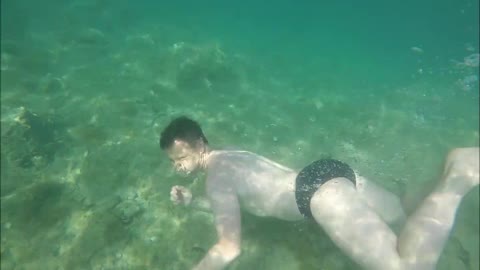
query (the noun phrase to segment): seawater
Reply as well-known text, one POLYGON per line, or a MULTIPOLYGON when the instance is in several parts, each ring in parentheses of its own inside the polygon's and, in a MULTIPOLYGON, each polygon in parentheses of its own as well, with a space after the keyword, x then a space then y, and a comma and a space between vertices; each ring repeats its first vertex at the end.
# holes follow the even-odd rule
MULTIPOLYGON (((1 4, 1 263, 2 269, 191 269, 216 240, 211 214, 174 206, 169 200, 170 187, 178 184, 191 187, 196 197, 203 194, 203 174, 183 178, 174 174, 158 146, 159 132, 173 117, 187 115, 200 122, 211 144, 219 148, 232 146, 256 152, 297 170, 321 156, 332 156, 347 162, 363 175, 402 197, 407 211, 412 211, 441 173, 444 157, 452 147, 479 146, 479 5, 478 1, 262 1, 160 1, 90 0, 46 1, 4 0, 1 4)), ((228 269, 359 269, 356 265, 337 248, 317 225, 306 222, 288 223, 244 214, 242 254, 228 269)), ((479 269, 479 192, 477 187, 462 201, 453 230, 437 269, 479 269)))

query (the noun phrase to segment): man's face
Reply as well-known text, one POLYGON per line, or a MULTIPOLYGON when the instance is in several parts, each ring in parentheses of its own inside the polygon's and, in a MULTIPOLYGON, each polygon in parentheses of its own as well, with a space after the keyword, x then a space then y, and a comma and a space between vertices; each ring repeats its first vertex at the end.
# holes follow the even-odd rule
POLYGON ((200 162, 201 154, 202 147, 191 147, 187 142, 180 140, 175 140, 173 144, 170 148, 166 150, 167 155, 172 162, 175 169, 178 172, 184 173, 188 175, 189 174, 197 169, 200 162))

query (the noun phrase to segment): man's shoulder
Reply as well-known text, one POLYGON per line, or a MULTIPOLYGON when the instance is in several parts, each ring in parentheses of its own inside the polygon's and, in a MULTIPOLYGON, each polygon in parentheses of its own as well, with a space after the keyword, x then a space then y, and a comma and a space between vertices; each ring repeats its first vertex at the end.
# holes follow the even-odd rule
POLYGON ((211 155, 209 159, 209 165, 216 165, 221 164, 225 165, 229 163, 238 163, 242 158, 243 157, 254 154, 252 153, 247 151, 241 150, 231 150, 221 149, 223 150, 218 150, 212 151, 211 155))
POLYGON ((209 167, 214 168, 219 166, 224 168, 225 167, 229 167, 232 169, 241 170, 239 169, 247 167, 251 170, 255 170, 257 168, 264 170, 271 167, 271 170, 278 169, 288 171, 292 171, 291 169, 284 166, 270 159, 263 156, 250 151, 244 150, 214 150, 209 162, 209 167))
POLYGON ((258 163, 262 158, 262 157, 252 152, 243 150, 214 150, 210 155, 208 163, 207 168, 208 173, 212 173, 216 171, 222 171, 231 170, 232 173, 237 172, 241 172, 247 168, 251 168, 253 164, 258 163))

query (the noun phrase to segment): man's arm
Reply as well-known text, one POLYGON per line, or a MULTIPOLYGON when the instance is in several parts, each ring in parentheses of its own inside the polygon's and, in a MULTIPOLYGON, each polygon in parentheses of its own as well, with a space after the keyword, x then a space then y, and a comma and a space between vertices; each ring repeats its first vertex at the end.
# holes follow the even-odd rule
POLYGON ((215 224, 218 237, 217 243, 209 250, 205 256, 194 269, 197 270, 204 270, 222 269, 232 261, 240 254, 241 236, 241 232, 240 209, 237 197, 234 190, 230 185, 228 179, 222 179, 215 177, 207 180, 207 194, 209 197, 212 211, 215 217, 215 224))

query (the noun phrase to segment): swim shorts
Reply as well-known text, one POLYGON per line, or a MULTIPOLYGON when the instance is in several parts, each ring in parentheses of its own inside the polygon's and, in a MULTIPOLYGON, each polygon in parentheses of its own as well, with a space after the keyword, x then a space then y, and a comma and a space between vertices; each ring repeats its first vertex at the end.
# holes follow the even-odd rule
POLYGON ((321 159, 314 162, 302 169, 296 177, 296 188, 295 193, 297 205, 302 215, 309 218, 313 218, 310 207, 310 201, 313 195, 323 183, 334 178, 343 177, 349 179, 355 184, 356 182, 354 171, 346 163, 333 159, 321 159))

